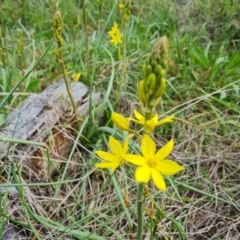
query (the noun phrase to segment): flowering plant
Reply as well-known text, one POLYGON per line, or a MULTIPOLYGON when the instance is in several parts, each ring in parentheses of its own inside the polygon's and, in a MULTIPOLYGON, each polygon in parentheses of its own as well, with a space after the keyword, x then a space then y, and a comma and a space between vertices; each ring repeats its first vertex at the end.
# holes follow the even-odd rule
POLYGON ((119 30, 118 25, 115 21, 113 28, 112 26, 112 28, 108 33, 108 34, 111 38, 110 42, 114 44, 114 46, 116 46, 121 43, 122 43, 122 35, 119 30))
MULTIPOLYGON (((129 163, 136 167, 135 172, 135 180, 139 183, 138 188, 138 227, 137 238, 138 240, 142 239, 143 221, 143 216, 142 199, 144 186, 151 180, 152 180, 157 189, 163 191, 167 189, 163 175, 167 176, 171 176, 185 169, 176 162, 168 158, 174 147, 174 140, 172 139, 166 143, 163 147, 156 151, 157 146, 152 136, 153 133, 156 128, 164 124, 173 122, 174 116, 172 115, 159 120, 156 108, 160 103, 166 87, 166 82, 165 77, 167 69, 168 51, 168 42, 167 37, 161 37, 152 49, 151 53, 143 68, 143 79, 139 81, 138 88, 138 98, 141 106, 140 111, 134 110, 135 119, 131 117, 127 118, 116 112, 112 112, 111 118, 113 122, 119 129, 136 135, 137 139, 140 139, 141 145, 140 143, 141 154, 137 153, 128 153, 130 147, 128 147, 130 135, 127 135, 123 145, 117 140, 111 136, 109 138, 109 146, 111 153, 103 151, 96 151, 96 154, 104 161, 96 164, 96 168, 110 168, 112 173, 113 172, 125 163, 129 163), (143 131, 139 133, 131 129, 131 122, 138 124, 143 127, 143 131)), ((121 34, 118 31, 118 26, 116 23, 109 34, 112 38, 111 42, 115 44, 120 43, 121 34)))

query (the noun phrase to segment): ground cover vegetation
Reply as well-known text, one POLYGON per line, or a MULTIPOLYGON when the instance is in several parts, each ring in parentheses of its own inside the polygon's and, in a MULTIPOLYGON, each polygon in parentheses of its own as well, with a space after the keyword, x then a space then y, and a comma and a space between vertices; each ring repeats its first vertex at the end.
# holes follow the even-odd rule
POLYGON ((18 229, 26 239, 187 239, 191 240, 214 239, 240 239, 240 122, 240 99, 239 95, 240 77, 240 54, 239 43, 240 35, 239 2, 232 0, 206 1, 198 0, 152 1, 148 0, 122 1, 64 1, 2 0, 0 8, 0 122, 2 130, 7 125, 6 116, 29 96, 39 93, 60 79, 64 81, 71 108, 66 119, 52 130, 44 143, 0 136, 1 142, 10 143, 6 154, 1 149, 0 182, 0 236, 4 239, 9 228, 18 229), (48 152, 53 150, 54 137, 60 131, 65 142, 70 139, 73 143, 68 150, 68 155, 55 172, 41 181, 27 177, 21 162, 16 161, 17 145, 38 146, 44 153, 40 158, 52 167, 55 163, 48 152), (96 105, 90 100, 88 114, 83 117, 77 116, 77 107, 73 99, 71 87, 74 82, 81 82, 88 86, 90 99, 93 92, 101 92, 101 98, 96 105))

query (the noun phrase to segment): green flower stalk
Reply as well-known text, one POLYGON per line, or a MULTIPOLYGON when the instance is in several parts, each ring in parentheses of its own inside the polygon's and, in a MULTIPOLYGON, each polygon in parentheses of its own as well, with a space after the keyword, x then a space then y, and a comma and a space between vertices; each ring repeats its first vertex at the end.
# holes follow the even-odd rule
POLYGON ((56 56, 57 57, 62 69, 63 77, 66 87, 68 95, 70 99, 71 104, 73 108, 74 117, 76 122, 77 128, 78 131, 80 128, 81 123, 81 119, 77 117, 77 111, 76 104, 73 97, 67 78, 67 74, 64 62, 63 55, 62 46, 63 48, 62 29, 62 20, 60 11, 56 11, 53 21, 53 27, 55 38, 55 40, 58 45, 58 49, 54 51, 54 52, 56 56))
MULTIPOLYGON (((140 182, 138 189, 138 205, 137 209, 138 213, 138 222, 137 239, 142 240, 143 222, 143 209, 142 204, 143 184, 147 182, 152 178, 157 188, 163 190, 167 189, 162 175, 161 167, 173 168, 173 164, 169 164, 169 166, 164 166, 163 161, 166 155, 172 151, 173 145, 173 141, 167 144, 167 147, 163 146, 163 150, 159 150, 155 156, 155 150, 156 146, 153 140, 147 135, 152 133, 156 126, 160 125, 166 122, 171 122, 174 116, 171 116, 158 122, 158 115, 153 116, 153 113, 156 107, 161 101, 166 85, 165 75, 166 75, 168 59, 168 41, 166 36, 159 38, 159 40, 152 49, 150 55, 143 68, 143 79, 139 82, 138 89, 138 97, 142 105, 143 116, 137 112, 135 116, 138 120, 133 120, 144 126, 144 132, 146 133, 143 137, 141 147, 143 157, 135 155, 128 155, 124 158, 133 164, 139 166, 136 171, 135 174, 136 181, 140 182), (163 156, 160 156, 162 152, 163 156)), ((183 170, 180 165, 178 169, 175 165, 175 170, 183 170)))
POLYGON ((61 48, 63 45, 63 40, 61 36, 62 34, 62 20, 60 11, 57 11, 54 16, 53 27, 54 31, 55 39, 58 45, 58 48, 61 48))

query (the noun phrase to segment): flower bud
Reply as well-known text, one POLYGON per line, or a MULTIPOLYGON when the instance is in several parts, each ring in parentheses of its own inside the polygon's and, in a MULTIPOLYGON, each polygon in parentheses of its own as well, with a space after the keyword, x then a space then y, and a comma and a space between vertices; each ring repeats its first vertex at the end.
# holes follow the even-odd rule
POLYGON ((154 94, 154 98, 159 99, 157 98, 161 98, 163 94, 166 87, 166 82, 165 78, 161 78, 161 83, 159 87, 155 90, 154 94))
POLYGON ((155 87, 156 83, 156 75, 153 73, 152 73, 148 76, 147 81, 147 91, 150 95, 151 94, 155 87))
POLYGON ((127 131, 131 128, 130 127, 128 120, 122 115, 116 112, 112 112, 111 118, 113 122, 119 129, 127 131))
POLYGON ((145 83, 144 80, 142 80, 139 82, 138 89, 138 97, 140 101, 144 104, 146 103, 147 99, 147 98, 144 87, 145 83))
POLYGON ((152 72, 152 66, 150 64, 145 67, 146 74, 145 79, 149 78, 148 77, 152 72))
POLYGON ((163 70, 161 66, 159 65, 157 65, 154 70, 154 72, 156 76, 159 75, 160 75, 163 70))

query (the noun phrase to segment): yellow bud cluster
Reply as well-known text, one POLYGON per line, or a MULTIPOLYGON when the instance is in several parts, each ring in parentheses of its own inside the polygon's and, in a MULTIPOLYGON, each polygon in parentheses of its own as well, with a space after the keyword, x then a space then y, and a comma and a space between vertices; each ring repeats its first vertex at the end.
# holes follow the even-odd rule
POLYGON ((62 47, 63 43, 62 36, 61 38, 62 30, 62 20, 60 11, 57 11, 54 16, 53 25, 54 33, 56 41, 57 42, 59 47, 62 47))
POLYGON ((155 108, 160 102, 163 94, 166 87, 166 82, 165 77, 167 69, 168 47, 168 41, 166 36, 159 38, 159 40, 154 46, 151 51, 149 58, 146 63, 143 67, 143 80, 140 81, 138 87, 138 98, 142 103, 144 107, 155 108))

